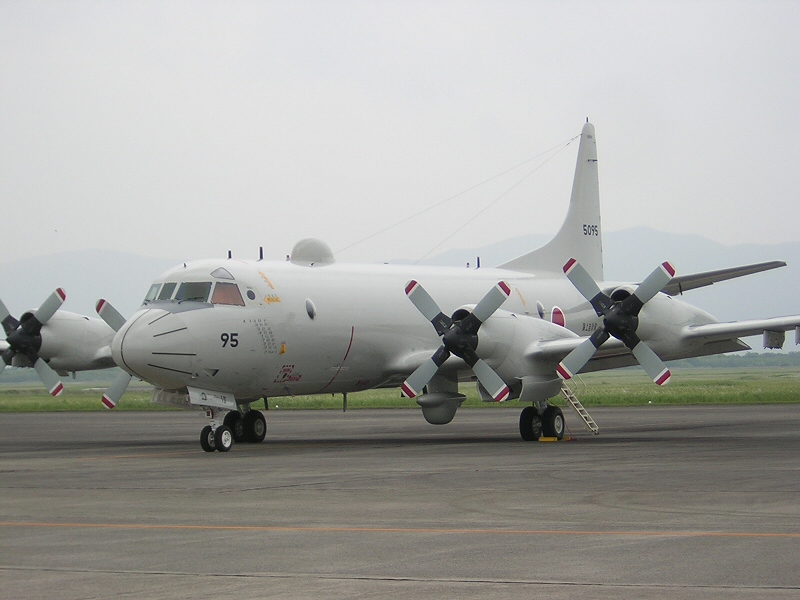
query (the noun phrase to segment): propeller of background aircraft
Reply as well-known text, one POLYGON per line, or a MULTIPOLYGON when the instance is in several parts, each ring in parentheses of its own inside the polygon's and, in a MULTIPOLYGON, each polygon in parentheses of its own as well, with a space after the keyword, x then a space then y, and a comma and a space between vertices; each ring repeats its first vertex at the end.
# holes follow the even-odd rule
POLYGON ((478 339, 477 332, 480 327, 503 303, 511 293, 510 287, 503 281, 498 282, 481 300, 471 312, 461 315, 459 310, 452 318, 444 314, 434 300, 417 281, 412 280, 407 283, 405 290, 406 294, 419 311, 430 321, 437 333, 442 339, 442 346, 426 361, 411 374, 401 386, 402 393, 407 397, 413 398, 427 385, 447 359, 453 354, 465 361, 475 374, 482 385, 496 401, 500 402, 507 398, 510 392, 509 388, 496 372, 476 354, 478 339))
MULTIPOLYGON (((125 392, 131 380, 132 376, 123 370, 112 383, 102 398, 102 402, 105 407, 112 410, 125 392)), ((108 302, 103 299, 99 299, 96 305, 96 311, 101 318, 116 332, 120 330, 127 320, 108 302)))
POLYGON ((571 379, 592 357, 600 346, 612 336, 623 342, 630 350, 639 363, 656 384, 663 385, 669 381, 671 375, 669 370, 652 349, 639 339, 636 333, 638 326, 638 315, 643 305, 655 296, 675 276, 675 268, 668 262, 662 263, 637 287, 633 294, 619 301, 614 300, 602 292, 592 277, 575 259, 571 258, 563 267, 564 273, 577 289, 590 303, 599 317, 603 317, 603 325, 565 357, 557 367, 557 371, 560 377, 565 380, 571 379))
POLYGON ((6 366, 10 366, 15 356, 20 355, 25 356, 36 371, 40 379, 52 396, 59 396, 63 391, 64 387, 58 375, 38 354, 42 344, 41 329, 50 319, 64 302, 66 295, 62 288, 57 288, 34 313, 26 312, 19 321, 11 315, 4 304, 0 300, 0 320, 6 335, 8 347, 2 354, 3 361, 6 366))

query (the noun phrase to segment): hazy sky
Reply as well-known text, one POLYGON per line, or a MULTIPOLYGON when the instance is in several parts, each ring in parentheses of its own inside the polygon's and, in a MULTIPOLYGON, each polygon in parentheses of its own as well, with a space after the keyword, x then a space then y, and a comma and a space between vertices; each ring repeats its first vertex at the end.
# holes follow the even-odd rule
MULTIPOLYGON (((281 258, 303 237, 321 237, 337 251, 573 138, 588 116, 597 128, 603 223, 606 231, 644 225, 671 232, 697 233, 723 243, 800 241, 797 219, 800 190, 800 2, 464 2, 383 2, 23 1, 0 1, 0 205, 3 219, 0 262, 72 249, 105 248, 184 260, 215 255, 255 258, 261 244, 268 257, 281 258)), ((566 210, 577 148, 575 141, 543 164, 552 152, 383 234, 338 253, 339 260, 381 260, 476 246, 523 234, 555 232, 566 210)))

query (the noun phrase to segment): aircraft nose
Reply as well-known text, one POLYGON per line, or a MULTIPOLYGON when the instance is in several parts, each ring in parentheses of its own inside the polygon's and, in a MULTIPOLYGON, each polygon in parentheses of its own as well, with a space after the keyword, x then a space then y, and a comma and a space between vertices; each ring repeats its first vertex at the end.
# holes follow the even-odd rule
POLYGON ((179 315, 160 309, 145 309, 134 315, 116 334, 112 343, 112 355, 116 363, 128 373, 164 389, 175 389, 187 385, 194 376, 196 359, 195 342, 186 325, 179 315))

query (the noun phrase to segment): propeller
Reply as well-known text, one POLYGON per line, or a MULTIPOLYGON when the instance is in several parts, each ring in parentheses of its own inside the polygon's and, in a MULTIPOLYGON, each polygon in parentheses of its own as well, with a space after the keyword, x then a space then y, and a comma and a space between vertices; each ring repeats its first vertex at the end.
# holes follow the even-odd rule
POLYGON ((442 346, 407 378, 401 387, 403 395, 409 398, 415 397, 429 382, 448 358, 452 354, 464 360, 473 371, 482 385, 496 401, 501 402, 509 396, 510 390, 500 376, 476 354, 478 339, 477 333, 480 327, 503 303, 511 293, 510 287, 503 281, 498 282, 480 301, 471 312, 460 318, 452 318, 443 313, 435 301, 417 281, 412 280, 407 283, 405 291, 410 300, 432 325, 442 340, 442 346))
POLYGON ((638 316, 641 308, 659 292, 675 275, 675 268, 668 262, 662 263, 637 287, 633 294, 620 301, 615 301, 601 291, 589 273, 572 257, 563 267, 564 273, 577 289, 590 303, 599 317, 603 317, 603 325, 565 357, 559 364, 556 370, 560 377, 565 380, 571 379, 592 357, 600 346, 612 336, 622 341, 625 346, 629 348, 636 359, 656 384, 663 385, 669 381, 671 374, 666 366, 650 347, 640 340, 636 333, 639 321, 638 316))
MULTIPOLYGON (((101 399, 103 405, 108 409, 113 409, 119 401, 126 390, 131 380, 132 376, 128 373, 124 371, 117 376, 101 399)), ((96 305, 96 311, 101 318, 116 332, 120 330, 127 320, 106 300, 100 298, 96 305)))
POLYGON ((0 321, 5 332, 8 348, 1 354, 5 366, 10 366, 15 356, 20 355, 27 357, 50 394, 58 397, 63 391, 64 387, 58 375, 38 353, 42 343, 41 330, 64 302, 67 294, 59 287, 50 295, 36 311, 25 313, 19 321, 11 315, 5 305, 0 300, 0 321))

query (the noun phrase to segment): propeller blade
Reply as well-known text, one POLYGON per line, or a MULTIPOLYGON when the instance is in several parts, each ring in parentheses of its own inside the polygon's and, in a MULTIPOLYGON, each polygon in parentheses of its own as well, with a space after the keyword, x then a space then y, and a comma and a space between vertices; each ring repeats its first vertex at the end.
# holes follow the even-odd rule
POLYGON ((434 327, 440 336, 452 325, 452 319, 443 313, 435 301, 422 286, 415 280, 411 280, 406 285, 405 292, 413 304, 434 327))
POLYGON ((34 367, 40 379, 52 396, 59 396, 63 391, 64 387, 57 373, 40 357, 34 362, 34 367))
POLYGON ((598 316, 603 316, 613 303, 610 298, 601 291, 594 280, 580 263, 572 257, 563 267, 564 272, 567 277, 584 297, 584 298, 590 302, 598 316))
POLYGON ((483 386, 496 402, 502 402, 507 399, 510 393, 510 389, 495 371, 485 362, 481 358, 470 366, 480 382, 483 386))
POLYGON ((118 376, 112 383, 102 398, 103 405, 108 409, 113 409, 119 401, 122 396, 125 392, 131 380, 131 375, 125 372, 121 372, 118 376))
POLYGON ((670 381, 671 374, 669 369, 650 347, 643 342, 639 342, 631 351, 637 360, 654 382, 659 385, 665 385, 670 381))
POLYGON ((598 348, 611 336, 603 329, 598 329, 592 335, 571 351, 559 364, 556 369, 559 376, 565 380, 569 380, 585 366, 595 353, 598 348))
POLYGON ((35 319, 42 325, 46 324, 49 320, 61 306, 66 299, 66 295, 62 288, 57 288, 44 302, 35 313, 35 319))
POLYGON ((494 314, 511 294, 511 288, 506 282, 500 281, 482 298, 469 315, 462 320, 460 327, 463 332, 468 334, 472 334, 476 332, 482 323, 486 321, 492 314, 494 314))
POLYGON ((421 364, 406 380, 401 386, 401 393, 408 398, 414 398, 424 388, 437 372, 439 368, 450 356, 450 353, 443 345, 435 352, 433 356, 421 364))
POLYGON ((652 272, 648 276, 637 288, 631 297, 627 298, 623 303, 623 309, 627 314, 637 315, 643 305, 651 299, 660 291, 664 288, 675 275, 675 268, 668 262, 664 262, 652 272))
POLYGON ((107 301, 103 299, 99 299, 96 305, 96 313, 115 331, 119 331, 127 320, 107 301))
POLYGON ((19 321, 15 318, 11 316, 7 308, 4 303, 0 299, 0 322, 6 335, 8 335, 17 329, 19 325, 19 321))

